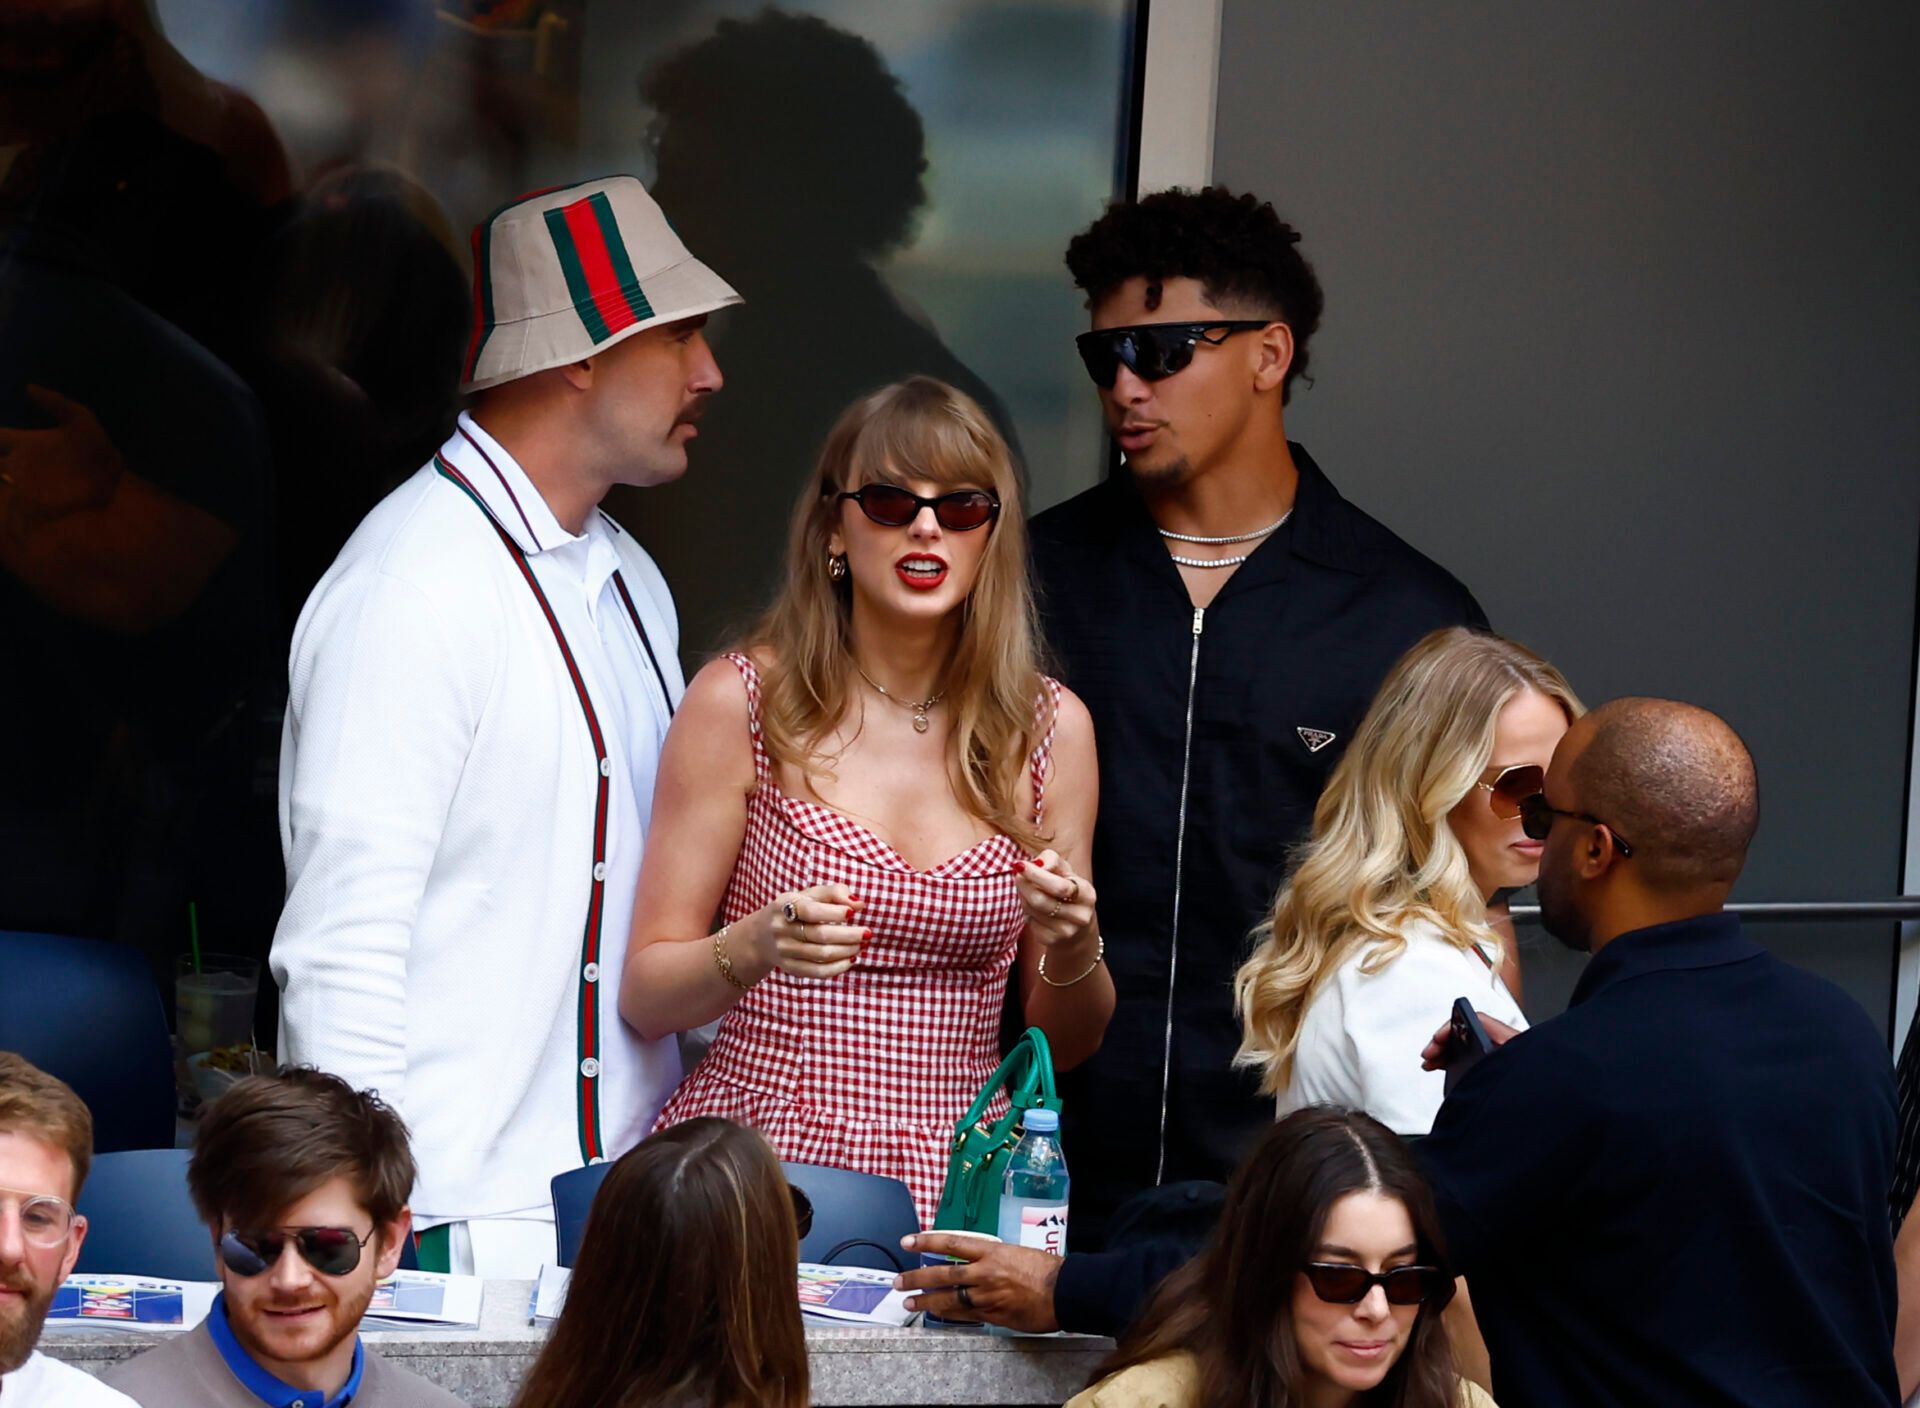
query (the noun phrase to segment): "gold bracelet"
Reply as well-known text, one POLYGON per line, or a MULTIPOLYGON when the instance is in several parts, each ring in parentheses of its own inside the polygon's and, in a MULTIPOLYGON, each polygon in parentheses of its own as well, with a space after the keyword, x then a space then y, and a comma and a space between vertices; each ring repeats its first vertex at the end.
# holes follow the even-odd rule
POLYGON ((1082 973, 1071 979, 1064 981, 1055 981, 1049 977, 1046 970, 1048 954, 1043 952, 1040 958, 1037 971, 1040 979, 1049 986, 1056 988, 1067 988, 1079 983, 1089 976, 1104 961, 1104 936, 1100 934, 1097 938, 1097 950, 1095 959, 1082 973))
POLYGON ((733 963, 724 950, 724 940, 732 925, 727 924, 713 936, 713 953, 715 965, 723 978, 732 986, 743 991, 749 990, 751 985, 741 980, 735 971, 733 963))

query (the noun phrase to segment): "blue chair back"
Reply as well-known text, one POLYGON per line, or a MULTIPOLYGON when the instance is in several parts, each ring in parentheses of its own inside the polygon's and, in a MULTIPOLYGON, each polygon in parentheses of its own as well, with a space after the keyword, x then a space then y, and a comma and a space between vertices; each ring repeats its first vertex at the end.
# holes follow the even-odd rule
POLYGON ((90 1223, 74 1270, 81 1273, 135 1275, 199 1281, 218 1280, 216 1257, 209 1230, 196 1213, 187 1186, 188 1150, 166 1148, 111 1152, 97 1156, 76 1208, 90 1223))
POLYGON ((891 1271, 911 1270, 908 1254, 899 1248, 900 1238, 920 1231, 920 1221, 910 1190, 899 1179, 810 1164, 782 1162, 788 1182, 804 1191, 814 1207, 812 1228, 800 1245, 800 1260, 807 1262, 862 1267, 891 1271))
POLYGON ((131 946, 43 934, 0 931, 0 1048, 14 1051, 71 1086, 92 1111, 95 1152, 163 1149, 174 1142, 174 1088, 172 1046, 161 997, 145 956, 131 946))
POLYGON ((572 1267, 578 1254, 593 1199, 612 1166, 609 1161, 567 1171, 553 1178, 550 1185, 555 1218, 558 1266, 572 1267))

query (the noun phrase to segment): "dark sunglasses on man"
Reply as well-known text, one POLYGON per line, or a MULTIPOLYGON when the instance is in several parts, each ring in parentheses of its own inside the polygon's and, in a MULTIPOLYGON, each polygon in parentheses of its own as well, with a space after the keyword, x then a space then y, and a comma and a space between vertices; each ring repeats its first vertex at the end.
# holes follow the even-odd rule
POLYGON ((233 1272, 244 1277, 260 1276, 278 1263, 289 1241, 297 1246, 300 1256, 315 1272, 332 1277, 347 1276, 359 1266, 363 1246, 374 1237, 372 1230, 363 1238, 350 1229, 335 1227, 291 1227, 253 1231, 232 1230, 220 1239, 219 1249, 223 1263, 233 1272))
POLYGON ((940 527, 951 531, 970 531, 986 525, 999 514, 1001 506, 996 496, 983 490, 958 490, 934 497, 919 496, 895 485, 870 483, 855 491, 842 492, 836 496, 838 500, 853 500, 873 523, 889 527, 905 527, 912 523, 922 509, 931 508, 940 527))
POLYGON ((1524 835, 1533 840, 1544 841, 1549 837, 1555 818, 1560 817, 1579 820, 1606 828, 1613 841, 1614 848, 1621 857, 1626 858, 1634 855, 1634 847, 1608 823, 1589 813, 1559 809, 1550 805, 1542 792, 1536 791, 1521 801, 1519 814, 1524 835))
POLYGON ((1331 1304, 1351 1305, 1361 1302, 1376 1284, 1381 1286, 1389 1303, 1395 1305, 1415 1305, 1433 1301, 1438 1309, 1451 1298, 1454 1283, 1441 1270, 1430 1266, 1405 1266, 1378 1273, 1370 1272, 1361 1266, 1335 1263, 1308 1263, 1302 1269, 1316 1298, 1331 1304))
POLYGON ((1274 321, 1270 320, 1221 320, 1134 325, 1089 331, 1075 338, 1079 354, 1093 382, 1102 389, 1114 386, 1119 366, 1123 364, 1144 381, 1161 381, 1189 366, 1199 343, 1217 347, 1236 333, 1266 328, 1274 321))

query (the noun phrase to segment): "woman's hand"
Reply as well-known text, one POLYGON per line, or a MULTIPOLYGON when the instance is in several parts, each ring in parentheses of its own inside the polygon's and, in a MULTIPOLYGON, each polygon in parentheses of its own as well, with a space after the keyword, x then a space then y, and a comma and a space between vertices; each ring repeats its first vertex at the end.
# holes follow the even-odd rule
POLYGON ((1046 949, 1073 943, 1085 934, 1094 921, 1097 895, 1090 881, 1074 875, 1064 858, 1049 848, 1024 864, 1017 879, 1017 890, 1026 909, 1029 933, 1046 949))
POLYGON ((797 977, 829 979, 848 971, 872 931, 852 924, 852 917, 864 904, 843 885, 831 884, 779 895, 761 910, 734 925, 729 938, 729 948, 737 939, 739 946, 734 952, 752 955, 753 968, 748 977, 753 982, 776 969, 797 977))

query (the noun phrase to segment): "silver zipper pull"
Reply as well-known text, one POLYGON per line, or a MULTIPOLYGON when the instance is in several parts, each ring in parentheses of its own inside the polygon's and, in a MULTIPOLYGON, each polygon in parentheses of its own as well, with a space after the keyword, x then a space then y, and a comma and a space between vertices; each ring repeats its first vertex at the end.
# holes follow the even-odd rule
POLYGON ((1197 608, 1193 611, 1192 632, 1193 636, 1198 637, 1202 634, 1203 628, 1204 608, 1197 608))

